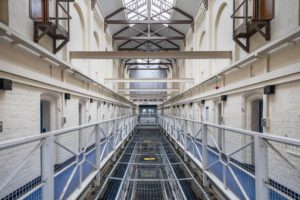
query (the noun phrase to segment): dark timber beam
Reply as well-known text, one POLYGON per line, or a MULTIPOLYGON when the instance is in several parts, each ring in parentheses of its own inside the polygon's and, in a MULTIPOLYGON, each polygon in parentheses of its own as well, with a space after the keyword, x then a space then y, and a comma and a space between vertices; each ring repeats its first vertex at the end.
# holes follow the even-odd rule
POLYGON ((105 21, 106 20, 116 15, 125 9, 126 8, 122 7, 118 9, 107 16, 105 17, 105 21))
POLYGON ((168 26, 168 28, 181 35, 185 37, 185 34, 175 28, 171 26, 168 26))
POLYGON ((121 29, 115 33, 113 34, 113 38, 114 37, 121 33, 130 28, 130 26, 127 26, 121 29))
POLYGON ((173 7, 174 10, 186 17, 193 20, 193 17, 182 10, 176 7, 173 7))

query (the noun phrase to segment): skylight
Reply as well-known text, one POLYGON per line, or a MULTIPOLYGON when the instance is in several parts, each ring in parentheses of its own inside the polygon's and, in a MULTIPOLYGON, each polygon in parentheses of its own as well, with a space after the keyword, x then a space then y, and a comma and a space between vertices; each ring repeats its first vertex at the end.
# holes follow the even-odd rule
POLYGON ((171 9, 174 5, 175 0, 123 0, 124 7, 126 7, 126 16, 128 20, 146 20, 148 15, 147 10, 147 6, 148 2, 151 3, 151 8, 150 15, 153 20, 170 20, 172 16, 173 12, 173 10, 171 9))

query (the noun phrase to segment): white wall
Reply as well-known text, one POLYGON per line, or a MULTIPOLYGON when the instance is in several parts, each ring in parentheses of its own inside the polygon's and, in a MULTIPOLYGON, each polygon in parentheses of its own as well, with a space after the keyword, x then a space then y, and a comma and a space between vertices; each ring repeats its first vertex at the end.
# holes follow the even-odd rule
MULTIPOLYGON (((177 105, 187 105, 191 102, 197 103, 201 100, 205 99, 205 103, 204 107, 209 107, 208 111, 203 113, 204 120, 208 112, 207 121, 217 123, 217 104, 220 100, 220 95, 228 95, 228 99, 224 104, 223 123, 228 126, 246 129, 250 129, 251 119, 249 116, 249 107, 250 99, 256 96, 262 98, 264 106, 263 117, 270 122, 270 127, 264 127, 264 134, 272 134, 286 137, 300 139, 299 133, 300 115, 299 111, 300 105, 299 101, 300 79, 299 71, 293 74, 288 75, 284 75, 284 71, 289 71, 292 67, 300 69, 300 43, 298 38, 292 42, 284 44, 279 49, 274 49, 249 63, 239 67, 232 71, 218 76, 218 80, 214 79, 204 83, 201 82, 212 77, 233 63, 240 61, 254 51, 299 29, 299 1, 294 0, 280 1, 275 1, 275 17, 271 22, 271 41, 265 41, 261 35, 255 34, 250 40, 250 52, 248 53, 241 49, 232 39, 232 20, 230 16, 232 13, 232 1, 216 0, 218 1, 210 1, 208 11, 201 7, 195 18, 195 32, 189 31, 187 35, 185 50, 232 50, 233 60, 200 60, 186 61, 184 65, 184 70, 180 69, 178 73, 180 77, 193 77, 195 81, 194 87, 181 87, 182 93, 164 103, 161 107, 174 108, 178 111, 177 105), (263 95, 263 86, 276 84, 276 91, 275 95, 263 95), (278 77, 273 79, 269 79, 272 73, 277 73, 278 77), (190 74, 191 69, 194 72, 190 74), (260 81, 253 83, 259 79, 260 81)), ((293 168, 289 165, 273 151, 269 149, 268 154, 268 160, 269 177, 277 181, 287 187, 295 191, 299 192, 299 170, 293 168)), ((226 153, 230 153, 251 141, 251 137, 247 137, 231 132, 226 132, 225 145, 225 149, 226 153)), ((284 154, 295 166, 299 166, 299 159, 300 153, 299 149, 291 145, 287 145, 275 143, 276 148, 284 154)), ((246 148, 233 157, 242 162, 251 164, 251 146, 246 148)), ((214 139, 218 140, 217 134, 216 130, 211 129, 211 134, 214 139)), ((192 113, 196 111, 197 106, 188 112, 192 113)), ((181 61, 177 63, 184 63, 185 62, 181 61)))
MULTIPOLYGON (((3 124, 3 130, 0 134, 0 141, 40 134, 40 100, 48 97, 52 98, 54 107, 51 117, 51 130, 79 126, 79 103, 83 104, 83 123, 88 123, 116 117, 117 106, 123 110, 131 104, 123 98, 107 88, 93 84, 74 76, 72 71, 57 66, 24 48, 19 44, 13 44, 1 37, 0 42, 0 78, 6 78, 13 81, 13 91, 0 91, 0 120, 3 124), (71 100, 64 100, 64 93, 71 93, 71 100), (91 98, 95 100, 90 104, 91 98), (65 117, 66 123, 62 122, 65 117), (112 102, 115 106, 111 106, 112 102)), ((71 22, 70 41, 56 56, 63 61, 73 65, 73 68, 94 80, 103 83, 105 78, 112 77, 119 74, 118 62, 113 69, 113 62, 97 61, 69 60, 69 51, 76 50, 113 50, 110 32, 104 33, 103 17, 97 5, 93 11, 89 1, 76 0, 76 3, 70 4, 72 18, 71 22)), ((9 28, 29 43, 33 43, 33 22, 29 17, 29 1, 9 0, 9 28)), ((35 152, 19 173, 15 176, 6 188, 0 192, 0 199, 37 177, 41 174, 40 163, 40 147, 35 152)), ((0 152, 0 180, 4 180, 38 143, 24 145, 0 152)), ((61 143, 73 151, 78 152, 79 138, 78 133, 72 133, 55 138, 61 143)), ((61 163, 73 155, 56 145, 55 154, 55 164, 61 163)), ((39 43, 39 48, 46 48, 51 55, 52 49, 52 40, 46 35, 39 43)), ((85 128, 82 142, 85 147, 92 143, 87 139, 93 130, 85 128)), ((50 1, 50 14, 54 12, 54 1, 50 1)), ((133 113, 129 111, 122 115, 133 113)))

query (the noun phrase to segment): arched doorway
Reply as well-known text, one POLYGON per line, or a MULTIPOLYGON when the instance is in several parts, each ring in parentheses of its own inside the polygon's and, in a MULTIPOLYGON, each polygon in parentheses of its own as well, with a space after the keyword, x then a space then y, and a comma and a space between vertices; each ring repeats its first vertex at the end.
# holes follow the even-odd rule
MULTIPOLYGON (((261 92, 255 92, 257 93, 252 93, 252 94, 245 97, 245 107, 245 128, 252 131, 263 133, 263 122, 262 124, 263 116, 263 109, 264 105, 263 100, 263 93, 261 92)), ((254 143, 252 143, 249 147, 244 150, 244 156, 243 160, 248 164, 254 164, 255 160, 254 143)), ((243 140, 244 140, 243 144, 245 145, 254 140, 253 136, 244 136, 243 140)))
MULTIPOLYGON (((219 101, 218 100, 215 104, 216 108, 215 113, 215 122, 220 125, 223 125, 223 102, 219 101)), ((218 142, 217 140, 218 145, 221 150, 224 149, 225 138, 223 134, 224 134, 222 130, 223 129, 218 129, 217 132, 217 138, 218 142)))
POLYGON ((251 102, 251 130, 254 131, 262 133, 263 131, 262 121, 263 117, 263 100, 261 99, 256 99, 251 102))
POLYGON ((50 94, 42 94, 40 98, 40 133, 43 133, 55 130, 57 129, 57 99, 59 99, 55 96, 50 94))

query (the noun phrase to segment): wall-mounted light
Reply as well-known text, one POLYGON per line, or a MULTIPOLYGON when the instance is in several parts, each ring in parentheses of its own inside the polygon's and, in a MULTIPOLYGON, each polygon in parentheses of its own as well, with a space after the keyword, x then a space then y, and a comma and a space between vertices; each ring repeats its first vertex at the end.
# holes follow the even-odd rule
POLYGON ((266 95, 275 94, 275 85, 268 85, 264 87, 264 94, 266 95))
POLYGON ((3 90, 12 90, 12 81, 8 79, 2 78, 0 78, 0 89, 3 90))
POLYGON ((91 103, 93 103, 93 99, 91 97, 90 102, 91 103))
POLYGON ((71 94, 70 93, 66 93, 64 94, 65 100, 70 100, 71 98, 71 94))
POLYGON ((205 105, 203 104, 205 104, 205 100, 201 100, 201 104, 205 105))
POLYGON ((221 97, 221 101, 227 101, 227 95, 222 95, 221 97))

